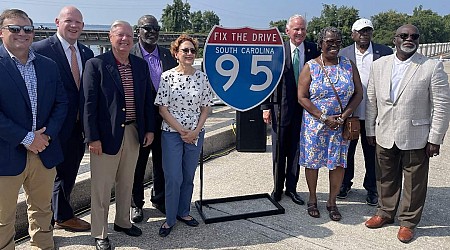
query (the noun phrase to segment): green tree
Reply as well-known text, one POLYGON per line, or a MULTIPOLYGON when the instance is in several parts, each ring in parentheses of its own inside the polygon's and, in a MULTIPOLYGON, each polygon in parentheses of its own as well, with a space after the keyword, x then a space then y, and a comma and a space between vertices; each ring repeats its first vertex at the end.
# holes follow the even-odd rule
POLYGON ((444 41, 447 42, 449 42, 450 40, 450 14, 443 16, 444 27, 442 31, 445 33, 444 41))
POLYGON ((421 35, 420 39, 420 43, 428 43, 445 42, 446 35, 442 28, 445 26, 444 19, 436 13, 431 10, 423 10, 422 4, 414 8, 413 15, 408 18, 408 22, 414 25, 418 28, 421 35))
POLYGON ((272 27, 276 27, 279 31, 281 34, 285 34, 286 28, 287 20, 280 20, 276 21, 270 21, 269 26, 272 27))
POLYGON ((192 27, 189 21, 190 13, 190 3, 183 3, 182 0, 173 0, 173 5, 167 4, 166 8, 163 11, 161 19, 163 31, 183 32, 191 29, 192 27))
POLYGON ((220 18, 212 11, 204 11, 203 14, 203 24, 201 32, 205 33, 209 33, 214 25, 219 25, 220 23, 220 18))
POLYGON ((201 12, 202 11, 195 11, 190 14, 190 21, 192 25, 192 32, 197 33, 202 32, 203 28, 203 16, 201 12))
POLYGON ((351 33, 351 27, 354 22, 359 18, 359 11, 352 7, 340 6, 339 8, 335 5, 323 4, 323 9, 320 17, 313 17, 308 24, 308 32, 307 39, 309 40, 316 41, 319 33, 322 29, 328 26, 332 26, 336 27, 340 29, 342 33, 343 46, 347 46, 353 42, 350 35, 351 33))
POLYGON ((393 39, 395 32, 397 28, 404 24, 408 23, 408 15, 403 13, 399 13, 393 10, 388 10, 390 11, 380 13, 376 15, 372 16, 372 22, 374 26, 373 41, 377 43, 384 44, 391 47, 393 46, 393 39))

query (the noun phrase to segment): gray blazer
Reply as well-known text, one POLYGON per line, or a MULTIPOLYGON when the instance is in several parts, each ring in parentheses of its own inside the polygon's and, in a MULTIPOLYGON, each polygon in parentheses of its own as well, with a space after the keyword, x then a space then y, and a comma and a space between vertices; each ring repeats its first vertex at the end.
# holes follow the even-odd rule
POLYGON ((450 93, 448 77, 444 70, 442 62, 430 59, 416 52, 411 59, 411 64, 408 68, 401 82, 397 98, 393 103, 390 98, 391 76, 395 54, 383 57, 373 63, 367 90, 368 98, 366 109, 366 130, 367 136, 376 136, 376 143, 384 148, 392 148, 395 143, 400 150, 411 150, 424 148, 427 142, 435 144, 442 144, 444 137, 449 125, 450 115, 450 93))

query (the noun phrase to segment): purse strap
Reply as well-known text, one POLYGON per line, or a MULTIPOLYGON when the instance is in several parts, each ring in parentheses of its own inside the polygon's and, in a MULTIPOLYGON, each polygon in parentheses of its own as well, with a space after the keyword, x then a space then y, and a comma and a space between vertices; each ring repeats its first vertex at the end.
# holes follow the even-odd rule
MULTIPOLYGON (((339 103, 341 111, 342 114, 343 112, 343 106, 336 89, 335 88, 333 83, 328 75, 327 71, 325 70, 324 65, 322 58, 322 55, 320 56, 321 64, 319 64, 324 72, 324 73, 326 77, 330 83, 331 86, 333 90, 337 100, 339 103)), ((339 61, 340 61, 338 56, 338 67, 339 65, 339 61)), ((338 68, 337 70, 339 70, 338 68)))

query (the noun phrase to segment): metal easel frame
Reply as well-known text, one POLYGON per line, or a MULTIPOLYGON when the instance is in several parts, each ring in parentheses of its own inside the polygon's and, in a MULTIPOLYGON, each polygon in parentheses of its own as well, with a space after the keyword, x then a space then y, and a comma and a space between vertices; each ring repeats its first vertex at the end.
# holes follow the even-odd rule
MULTIPOLYGON (((201 217, 205 224, 215 223, 229 221, 251 218, 274 215, 281 214, 285 214, 285 209, 267 193, 255 194, 240 196, 229 197, 203 200, 203 162, 204 164, 203 155, 203 147, 200 156, 200 200, 195 201, 195 205, 201 217), (233 214, 222 216, 208 218, 203 211, 203 207, 206 206, 210 207, 210 205, 231 202, 236 202, 240 201, 249 200, 263 199, 267 199, 274 205, 275 209, 238 214, 233 214)), ((277 131, 280 131, 281 109, 281 104, 282 86, 277 87, 277 101, 278 105, 277 124, 277 131)), ((276 148, 276 158, 274 164, 277 168, 280 155, 279 149, 280 145, 277 135, 276 148)), ((274 179, 276 185, 277 177, 276 179, 276 175, 274 179)), ((275 173, 279 173, 276 170, 275 173)))

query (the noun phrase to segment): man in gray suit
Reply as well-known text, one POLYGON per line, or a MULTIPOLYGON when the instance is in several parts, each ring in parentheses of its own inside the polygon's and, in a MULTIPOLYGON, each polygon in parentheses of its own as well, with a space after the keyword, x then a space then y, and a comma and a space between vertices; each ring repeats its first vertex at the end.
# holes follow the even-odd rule
MULTIPOLYGON (((141 222, 143 219, 144 191, 143 183, 146 167, 150 152, 152 149, 153 181, 153 187, 151 193, 151 199, 152 205, 163 213, 165 213, 165 182, 162 164, 161 133, 161 128, 162 118, 159 114, 159 107, 154 104, 155 124, 155 129, 154 140, 151 146, 147 147, 140 147, 138 160, 136 166, 132 194, 132 207, 131 218, 133 222, 141 222)), ((177 63, 168 49, 158 46, 157 43, 159 36, 160 27, 156 18, 151 15, 144 15, 138 21, 138 25, 135 31, 138 35, 139 41, 131 49, 130 53, 142 58, 147 61, 152 82, 152 94, 155 98, 158 89, 161 75, 162 72, 177 66, 177 63)))
MULTIPOLYGON (((344 48, 340 51, 340 55, 347 57, 356 64, 360 75, 363 88, 363 100, 356 110, 353 115, 359 117, 361 125, 361 143, 363 151, 366 171, 364 179, 363 185, 367 192, 366 201, 367 205, 376 206, 378 203, 378 197, 376 188, 375 165, 375 147, 368 144, 366 137, 365 122, 365 107, 367 99, 367 87, 371 66, 373 62, 383 56, 393 54, 392 49, 384 45, 371 42, 374 28, 371 21, 367 19, 361 18, 356 21, 352 27, 352 32, 351 36, 355 43, 349 46, 344 48)), ((358 138, 350 142, 347 161, 347 166, 341 188, 336 198, 345 199, 352 186, 352 180, 354 176, 354 156, 358 142, 358 138)))
POLYGON ((442 62, 430 59, 416 52, 419 45, 419 31, 417 27, 409 24, 398 27, 393 41, 396 47, 395 55, 386 56, 374 62, 370 76, 367 93, 368 97, 366 109, 366 133, 369 144, 376 145, 376 171, 379 202, 376 214, 364 223, 369 228, 379 228, 388 223, 393 223, 397 211, 400 227, 397 237, 401 242, 407 243, 414 238, 414 230, 420 221, 426 197, 429 166, 429 158, 439 155, 439 150, 449 125, 450 113, 450 92, 447 74, 444 71, 442 62))

